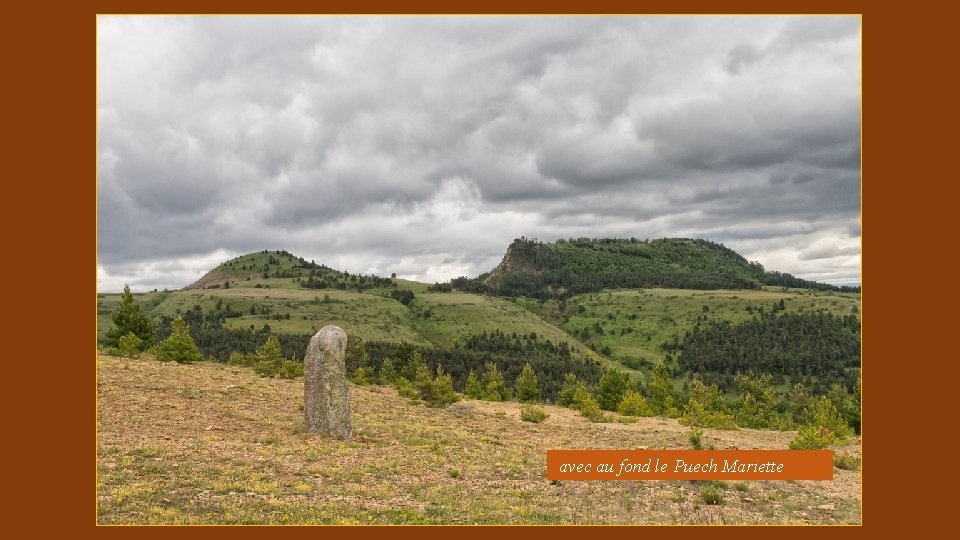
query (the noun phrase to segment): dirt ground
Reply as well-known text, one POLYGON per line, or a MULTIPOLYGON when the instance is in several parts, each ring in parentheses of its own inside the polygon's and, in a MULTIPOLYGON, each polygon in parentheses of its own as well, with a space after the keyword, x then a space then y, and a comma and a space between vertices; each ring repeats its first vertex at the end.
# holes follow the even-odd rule
MULTIPOLYGON (((598 523, 715 523, 720 524, 861 523, 861 471, 834 469, 833 481, 757 481, 716 483, 680 481, 548 481, 544 474, 547 449, 612 448, 688 449, 690 429, 669 418, 641 418, 635 423, 591 423, 572 410, 545 405, 549 416, 541 425, 520 421, 520 404, 466 400, 436 410, 400 397, 391 387, 350 385, 354 438, 347 441, 331 440, 302 432, 302 380, 262 379, 248 369, 210 363, 182 365, 101 356, 97 362, 97 494, 99 523, 531 523, 535 524, 598 523), (722 493, 722 504, 706 504, 702 491, 709 487, 722 493)), ((704 429, 704 443, 719 449, 785 449, 796 433, 745 429, 730 431, 704 429)), ((835 451, 860 456, 858 438, 835 451)))

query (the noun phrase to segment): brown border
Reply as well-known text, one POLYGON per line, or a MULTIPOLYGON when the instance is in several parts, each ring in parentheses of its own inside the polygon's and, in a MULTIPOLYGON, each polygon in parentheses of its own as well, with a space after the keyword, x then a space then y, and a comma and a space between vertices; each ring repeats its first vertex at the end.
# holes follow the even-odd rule
MULTIPOLYGON (((952 358, 923 350, 924 342, 946 335, 921 326, 922 314, 885 287, 894 279, 911 293, 940 288, 934 281, 939 260, 919 257, 925 246, 903 224, 933 212, 920 189, 952 174, 925 158, 947 151, 949 132, 939 142, 922 137, 918 120, 937 113, 940 104, 952 101, 950 84, 922 85, 923 75, 940 73, 946 66, 933 54, 948 47, 950 15, 913 3, 890 8, 868 1, 705 1, 591 2, 585 5, 540 0, 519 4, 502 0, 454 4, 437 1, 386 2, 232 1, 79 1, 56 7, 39 4, 6 6, 8 112, 14 120, 6 125, 15 140, 7 145, 13 167, 6 172, 8 239, 32 255, 21 266, 8 259, 13 295, 8 311, 23 309, 20 325, 27 335, 8 334, 8 341, 23 341, 7 359, 7 389, 10 423, 4 438, 10 450, 25 447, 28 460, 7 460, 7 495, 21 502, 7 512, 7 525, 70 531, 94 526, 92 437, 92 328, 76 321, 92 321, 93 300, 86 284, 95 283, 95 241, 95 13, 164 13, 269 12, 386 13, 400 10, 413 13, 549 12, 590 13, 863 13, 864 26, 864 111, 870 131, 863 136, 863 173, 870 178, 865 197, 871 220, 866 228, 870 254, 864 320, 870 358, 865 369, 866 437, 863 528, 670 528, 669 533, 736 537, 756 535, 825 535, 904 530, 929 522, 954 520, 936 501, 943 496, 922 488, 905 486, 905 473, 888 473, 908 449, 931 443, 951 452, 944 434, 954 432, 945 426, 915 437, 910 429, 925 414, 951 414, 955 408, 910 407, 897 371, 912 362, 952 358), (903 180, 928 180, 909 183, 906 191, 896 189, 903 180), (12 203, 25 198, 37 206, 12 203), (910 261, 913 274, 899 267, 910 261), (31 231, 22 241, 20 229, 31 231)), ((532 531, 515 527, 459 529, 436 527, 368 530, 355 528, 285 528, 283 534, 346 534, 367 533, 412 536, 527 534, 532 531)), ((97 534, 262 536, 278 529, 201 527, 179 530, 99 527, 97 534)), ((595 532, 578 527, 542 529, 545 534, 581 537, 595 532)), ((599 534, 630 535, 667 532, 606 527, 599 534)), ((917 371, 918 389, 930 378, 917 371)))

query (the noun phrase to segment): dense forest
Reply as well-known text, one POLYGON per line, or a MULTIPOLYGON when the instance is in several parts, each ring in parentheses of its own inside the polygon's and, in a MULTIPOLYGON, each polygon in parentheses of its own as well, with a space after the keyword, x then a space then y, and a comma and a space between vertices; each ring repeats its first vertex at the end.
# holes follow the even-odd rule
MULTIPOLYGON (((508 386, 512 386, 514 381, 521 372, 525 363, 530 363, 537 377, 543 398, 552 401, 563 385, 565 375, 571 373, 588 384, 595 384, 603 374, 598 363, 574 358, 566 342, 555 344, 548 340, 539 339, 536 334, 509 334, 499 331, 472 336, 458 347, 448 349, 423 347, 418 350, 432 371, 439 365, 452 377, 454 388, 463 393, 469 372, 483 373, 487 362, 494 363, 503 375, 508 386)), ((365 343, 369 366, 378 374, 385 358, 390 357, 394 345, 390 343, 371 341, 365 343)))
POLYGON ((501 264, 492 272, 475 279, 459 278, 450 282, 453 287, 469 292, 484 292, 504 296, 525 296, 535 298, 565 297, 610 288, 629 288, 656 287, 709 290, 714 289, 754 289, 767 285, 826 290, 851 290, 805 280, 781 272, 767 272, 760 263, 748 261, 734 251, 720 244, 700 239, 571 239, 548 243, 522 237, 511 244, 501 264))
POLYGON ((678 364, 682 370, 696 372, 716 372, 730 375, 739 372, 763 373, 796 376, 813 376, 833 378, 844 378, 850 368, 860 368, 860 323, 857 315, 838 316, 822 312, 778 313, 776 309, 760 313, 749 320, 738 324, 722 321, 710 320, 698 324, 681 338, 675 334, 674 339, 661 345, 665 351, 679 353, 678 364))

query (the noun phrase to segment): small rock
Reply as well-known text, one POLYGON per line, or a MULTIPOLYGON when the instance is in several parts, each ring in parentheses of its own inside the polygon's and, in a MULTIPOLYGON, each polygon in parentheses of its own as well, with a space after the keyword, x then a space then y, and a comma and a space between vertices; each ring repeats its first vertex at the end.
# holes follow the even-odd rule
POLYGON ((823 510, 835 510, 835 505, 832 503, 828 503, 830 504, 826 504, 818 505, 817 508, 823 510))

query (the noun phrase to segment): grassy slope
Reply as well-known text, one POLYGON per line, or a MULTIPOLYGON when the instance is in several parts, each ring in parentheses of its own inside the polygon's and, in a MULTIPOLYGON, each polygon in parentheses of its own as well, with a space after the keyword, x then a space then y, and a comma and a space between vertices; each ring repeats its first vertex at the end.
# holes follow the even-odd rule
MULTIPOLYGON (((138 302, 145 302, 141 309, 151 317, 163 315, 173 316, 199 305, 205 313, 214 310, 220 301, 224 308, 244 313, 241 317, 226 319, 225 326, 235 328, 260 328, 267 323, 276 333, 312 333, 329 324, 337 325, 365 340, 406 341, 422 345, 450 346, 471 335, 496 330, 528 334, 532 332, 555 343, 567 341, 575 353, 612 365, 610 361, 591 351, 576 339, 532 313, 504 299, 460 292, 428 293, 426 284, 397 279, 398 289, 411 289, 416 297, 409 308, 388 296, 392 289, 384 288, 365 289, 364 291, 302 288, 290 278, 253 278, 233 283, 228 289, 191 289, 166 293, 150 293, 135 296, 138 302), (271 317, 276 313, 291 316, 280 321, 271 317), (269 308, 270 314, 259 314, 263 307, 269 308), (251 306, 259 313, 250 315, 251 306)), ((103 305, 98 316, 98 330, 101 337, 112 324, 109 314, 120 305, 120 294, 109 294, 97 301, 103 305)))
MULTIPOLYGON (((708 506, 699 501, 702 484, 682 481, 565 481, 555 486, 545 479, 545 450, 552 448, 686 448, 688 430, 670 419, 645 418, 634 424, 590 424, 571 411, 547 406, 552 416, 539 426, 518 420, 518 403, 461 402, 440 411, 412 404, 385 387, 350 387, 355 438, 339 442, 302 433, 302 381, 260 379, 248 369, 215 364, 180 365, 102 357, 98 358, 97 523, 847 523, 860 523, 860 472, 835 469, 833 481, 730 482, 723 488, 724 506, 708 506)), ((719 448, 785 448, 794 433, 744 430, 726 432, 706 429, 705 441, 719 448)), ((860 455, 857 440, 838 452, 860 455)))
MULTIPOLYGON (((627 357, 646 359, 655 362, 662 361, 665 356, 659 345, 677 333, 682 337, 684 332, 692 329, 698 317, 705 316, 717 320, 744 321, 753 316, 746 307, 771 309, 773 303, 783 299, 787 311, 808 311, 822 309, 840 315, 850 314, 855 305, 859 311, 859 294, 792 290, 784 292, 780 287, 757 291, 704 291, 680 289, 665 289, 619 290, 579 295, 567 300, 566 311, 571 316, 561 325, 565 331, 578 335, 583 328, 589 328, 591 333, 590 341, 599 348, 609 346, 614 358, 627 357), (604 330, 604 336, 597 336, 593 328, 598 322, 604 330), (632 328, 633 332, 621 334, 621 329, 632 328)), ((524 301, 523 306, 558 324, 562 324, 556 301, 540 302, 524 301)))

